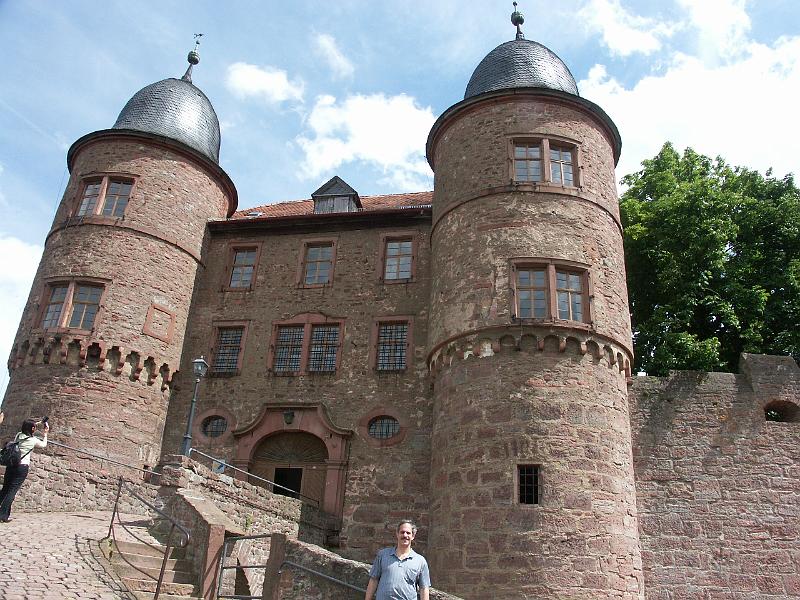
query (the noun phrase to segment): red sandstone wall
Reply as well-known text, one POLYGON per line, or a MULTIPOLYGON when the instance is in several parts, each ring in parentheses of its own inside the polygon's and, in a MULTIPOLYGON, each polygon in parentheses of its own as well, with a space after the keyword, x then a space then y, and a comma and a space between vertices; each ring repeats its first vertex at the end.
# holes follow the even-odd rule
POLYGON ((777 399, 799 404, 800 372, 792 358, 744 355, 741 374, 680 372, 668 378, 635 378, 630 393, 639 520, 647 597, 652 600, 684 598, 713 599, 800 598, 800 423, 765 422, 763 406, 777 399))
MULTIPOLYGON (((213 325, 221 321, 244 321, 249 324, 240 373, 233 376, 209 377, 200 384, 197 413, 200 417, 192 445, 205 452, 231 461, 235 455, 235 437, 227 435, 214 441, 197 434, 202 416, 221 410, 231 419, 230 428, 244 429, 260 416, 265 405, 323 402, 334 426, 353 431, 345 477, 344 510, 341 535, 342 553, 360 560, 370 560, 376 549, 393 541, 392 525, 401 518, 410 516, 421 521, 420 548, 424 548, 427 522, 431 408, 425 359, 430 253, 428 244, 429 222, 425 219, 398 224, 317 229, 299 226, 287 231, 268 230, 241 234, 213 233, 209 247, 207 268, 200 276, 191 314, 181 371, 190 373, 190 361, 203 353, 208 358, 213 341, 213 325), (306 312, 318 312, 345 320, 340 366, 336 373, 299 376, 276 376, 269 372, 268 356, 273 323, 306 312), (413 344, 407 372, 378 374, 369 367, 370 331, 375 316, 413 315, 413 344), (386 285, 377 279, 381 233, 407 231, 419 242, 415 282, 386 285), (338 239, 334 283, 329 287, 313 289, 297 288, 296 281, 303 239, 334 236, 338 239), (251 291, 225 291, 226 261, 231 244, 260 242, 262 246, 255 285, 251 291), (358 422, 366 416, 386 408, 408 429, 404 441, 388 448, 372 446, 358 422)), ((174 452, 180 444, 192 394, 192 381, 187 377, 171 402, 164 442, 164 453, 174 452)))
POLYGON ((76 154, 71 169, 71 177, 55 217, 21 322, 9 362, 11 377, 3 405, 7 417, 3 435, 9 435, 28 416, 50 415, 54 439, 134 464, 153 464, 158 459, 171 378, 178 367, 190 302, 208 218, 223 216, 228 208, 224 190, 203 167, 176 152, 140 142, 131 142, 123 136, 86 143, 76 154), (105 291, 92 332, 63 329, 42 330, 39 324, 41 309, 47 301, 47 280, 77 280, 94 277, 105 282, 105 291), (73 217, 86 178, 108 174, 136 179, 124 218, 73 217), (144 325, 152 304, 160 306, 174 321, 153 334, 144 325))
POLYGON ((643 591, 626 386, 631 346, 621 231, 618 220, 611 144, 589 113, 534 95, 522 95, 457 108, 441 125, 432 146, 436 173, 433 210, 431 311, 429 345, 434 394, 431 483, 431 567, 443 589, 467 598, 643 598, 643 591), (587 266, 591 282, 592 322, 514 319, 511 260, 526 258, 576 262, 587 266), (512 139, 550 137, 571 139, 579 150, 579 188, 545 184, 512 184, 510 153, 512 139), (540 465, 542 494, 539 505, 520 504, 516 485, 517 465, 540 465))

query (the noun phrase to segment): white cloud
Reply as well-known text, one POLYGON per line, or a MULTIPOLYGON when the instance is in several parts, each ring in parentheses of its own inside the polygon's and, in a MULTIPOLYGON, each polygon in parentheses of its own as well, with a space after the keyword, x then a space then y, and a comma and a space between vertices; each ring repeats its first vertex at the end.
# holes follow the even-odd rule
POLYGON ((689 146, 702 153, 723 156, 727 162, 763 171, 772 166, 779 177, 797 169, 796 157, 800 154, 800 120, 791 117, 796 111, 796 94, 800 87, 800 37, 780 38, 773 46, 751 43, 744 44, 739 59, 720 65, 709 65, 699 58, 676 53, 663 74, 643 78, 628 90, 608 73, 603 65, 596 65, 580 85, 583 96, 596 102, 605 109, 621 129, 624 150, 616 173, 623 175, 639 169, 641 160, 652 157, 667 139, 679 149, 689 146))
POLYGON ((746 0, 704 0, 700 3, 696 0, 678 0, 679 5, 687 13, 690 25, 699 32, 698 50, 701 57, 707 62, 714 62, 717 56, 724 58, 738 55, 746 47, 747 35, 751 26, 751 21, 745 10, 746 0))
POLYGON ((351 77, 354 73, 354 67, 352 63, 340 50, 334 37, 328 34, 317 34, 314 39, 317 54, 321 56, 327 63, 333 73, 334 77, 341 78, 351 77))
POLYGON ((678 25, 661 22, 654 19, 638 16, 629 12, 621 5, 620 0, 590 0, 577 14, 577 20, 590 30, 600 32, 605 44, 614 55, 627 56, 637 52, 647 55, 661 49, 663 38, 670 37, 678 25))
MULTIPOLYGON (((41 246, 29 244, 15 237, 0 233, 0 255, 6 259, 0 262, 0 331, 0 364, 4 365, 8 357, 30 289, 43 250, 41 246)), ((7 372, 4 366, 0 370, 0 399, 4 393, 7 382, 7 372)))
POLYGON ((318 98, 306 123, 307 132, 296 139, 304 153, 303 174, 310 179, 318 179, 324 174, 330 174, 342 164, 354 161, 364 161, 380 168, 385 175, 381 182, 393 184, 400 191, 425 189, 431 185, 431 173, 424 156, 425 141, 435 119, 430 107, 419 107, 414 98, 403 94, 389 97, 382 94, 348 96, 341 104, 332 96, 326 95, 318 98))
POLYGON ((304 84, 302 80, 298 79, 290 81, 286 71, 270 66, 261 67, 242 62, 235 62, 228 67, 226 85, 233 94, 240 98, 257 97, 271 104, 276 104, 286 101, 292 101, 302 102, 304 90, 304 84))

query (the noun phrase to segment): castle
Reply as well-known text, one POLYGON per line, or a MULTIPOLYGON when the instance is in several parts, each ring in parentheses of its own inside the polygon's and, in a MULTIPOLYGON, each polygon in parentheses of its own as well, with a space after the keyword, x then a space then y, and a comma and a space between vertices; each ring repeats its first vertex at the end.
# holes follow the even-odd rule
POLYGON ((473 72, 464 96, 435 121, 425 151, 435 175, 433 192, 364 197, 337 176, 320 186, 307 200, 239 210, 235 184, 219 165, 220 128, 211 102, 191 80, 196 51, 184 76, 147 85, 128 101, 113 126, 77 139, 66 156, 71 176, 58 208, 11 353, 3 435, 29 414, 51 414, 58 439, 126 462, 154 467, 162 455, 179 453, 195 390, 192 362, 204 356, 209 372, 198 384, 191 442, 194 448, 282 486, 276 492, 312 499, 337 523, 339 553, 367 562, 386 539, 386 524, 411 514, 422 523, 418 545, 430 560, 435 586, 465 598, 800 598, 800 431, 796 422, 800 373, 792 358, 743 356, 741 374, 681 373, 667 379, 632 377, 632 342, 614 167, 622 149, 618 129, 602 108, 580 96, 571 71, 552 51, 522 35, 516 11, 517 37, 490 51, 473 72), (766 422, 764 410, 783 410, 788 422, 766 422))

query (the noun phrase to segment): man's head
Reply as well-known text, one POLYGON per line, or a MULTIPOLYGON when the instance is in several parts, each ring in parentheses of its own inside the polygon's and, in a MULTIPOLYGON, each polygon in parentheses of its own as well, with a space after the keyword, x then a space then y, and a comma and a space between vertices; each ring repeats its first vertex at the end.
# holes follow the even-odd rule
POLYGON ((411 543, 414 539, 417 531, 417 526, 409 519, 403 519, 398 525, 396 529, 397 545, 401 548, 406 548, 410 547, 411 543))

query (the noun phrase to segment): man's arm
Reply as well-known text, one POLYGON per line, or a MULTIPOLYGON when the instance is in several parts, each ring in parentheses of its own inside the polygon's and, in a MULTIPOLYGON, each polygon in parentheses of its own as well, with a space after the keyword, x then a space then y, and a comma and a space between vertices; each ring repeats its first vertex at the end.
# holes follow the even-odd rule
MULTIPOLYGON (((372 600, 378 585, 378 579, 371 577, 367 587, 365 596, 365 600, 372 600)), ((424 599, 427 600, 427 595, 424 599)))
POLYGON ((421 587, 419 590, 419 599, 422 600, 429 600, 429 589, 431 588, 425 587, 421 587))

